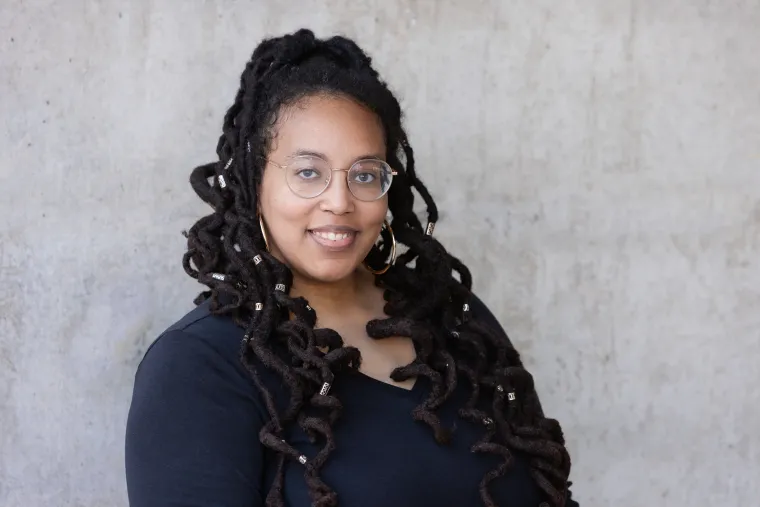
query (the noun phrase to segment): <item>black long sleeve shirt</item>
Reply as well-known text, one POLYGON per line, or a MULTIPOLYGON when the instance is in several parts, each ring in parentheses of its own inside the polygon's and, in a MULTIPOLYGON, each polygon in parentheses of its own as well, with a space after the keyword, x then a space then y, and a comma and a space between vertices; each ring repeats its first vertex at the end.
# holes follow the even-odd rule
MULTIPOLYGON (((259 442, 259 431, 269 418, 263 399, 238 357, 244 331, 228 318, 211 315, 205 302, 164 332, 148 349, 137 371, 126 433, 126 470, 130 507, 262 507, 276 468, 276 456, 259 442)), ((338 494, 339 504, 352 507, 480 507, 479 482, 502 461, 498 456, 469 451, 482 432, 482 428, 463 420, 456 415, 469 393, 461 386, 437 413, 445 426, 457 425, 451 444, 444 447, 435 443, 429 426, 412 420, 411 411, 425 399, 431 385, 421 376, 410 390, 394 386, 359 373, 338 373, 330 392, 340 399, 344 410, 333 428, 336 447, 321 471, 321 478, 338 494)), ((541 507, 549 505, 529 474, 526 456, 514 451, 515 464, 505 476, 492 481, 488 489, 497 505, 512 507, 541 507)), ((284 488, 285 504, 290 507, 305 507, 312 504, 303 474, 303 466, 297 461, 286 461, 284 488)), ((296 424, 285 439, 306 456, 314 456, 318 450, 296 424)), ((282 401, 287 395, 278 376, 263 367, 258 370, 263 382, 282 401)), ((498 333, 504 333, 492 314, 478 300, 472 305, 473 316, 485 319, 498 333)), ((576 501, 568 500, 567 507, 578 507, 576 501)))

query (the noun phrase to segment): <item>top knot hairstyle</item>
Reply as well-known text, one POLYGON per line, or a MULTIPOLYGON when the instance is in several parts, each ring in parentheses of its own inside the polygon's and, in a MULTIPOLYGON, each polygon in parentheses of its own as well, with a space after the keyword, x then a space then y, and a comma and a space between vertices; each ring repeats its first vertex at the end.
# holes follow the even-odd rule
MULTIPOLYGON (((426 201, 428 224, 438 221, 437 205, 415 172, 414 154, 403 128, 400 104, 371 65, 371 59, 352 41, 339 35, 322 41, 304 28, 292 34, 264 40, 255 50, 242 75, 239 89, 223 120, 223 131, 217 146, 218 161, 195 168, 190 178, 193 189, 214 210, 186 232, 188 248, 182 262, 187 274, 209 288, 196 298, 196 305, 210 297, 212 313, 230 315, 245 331, 241 356, 265 402, 271 418, 260 433, 260 442, 277 456, 277 474, 265 500, 268 507, 284 506, 282 492, 285 459, 301 462, 314 506, 337 506, 337 495, 320 477, 320 471, 338 442, 333 439, 332 426, 341 415, 341 402, 327 392, 336 372, 359 368, 360 356, 358 349, 344 346, 341 337, 331 329, 315 329, 316 315, 305 299, 288 296, 293 276, 288 268, 268 253, 257 215, 259 187, 278 116, 283 109, 313 94, 349 98, 371 109, 381 120, 386 138, 387 161, 397 173, 387 197, 396 239, 408 248, 378 281, 385 290, 387 319, 368 322, 367 333, 374 339, 405 335, 413 341, 418 357, 411 364, 395 369, 390 376, 396 381, 425 376, 432 387, 429 397, 412 412, 412 418, 429 426, 436 441, 445 446, 451 436, 435 413, 455 390, 458 378, 466 380, 472 392, 466 405, 458 411, 460 417, 483 427, 483 435, 471 451, 500 455, 504 462, 483 477, 479 487, 484 506, 496 507, 489 493, 489 483, 508 472, 513 460, 510 448, 528 454, 532 476, 556 507, 564 505, 568 492, 570 462, 559 423, 544 416, 531 378, 511 344, 494 330, 470 316, 469 301, 472 280, 468 269, 427 232, 413 211, 414 190, 426 201), (319 452, 307 460, 284 440, 288 426, 298 424, 314 443, 323 444, 319 452), (278 407, 273 395, 263 384, 254 365, 262 365, 276 373, 290 392, 286 407, 278 407)), ((370 266, 382 266, 389 256, 391 240, 384 228, 381 240, 365 259, 370 266)))

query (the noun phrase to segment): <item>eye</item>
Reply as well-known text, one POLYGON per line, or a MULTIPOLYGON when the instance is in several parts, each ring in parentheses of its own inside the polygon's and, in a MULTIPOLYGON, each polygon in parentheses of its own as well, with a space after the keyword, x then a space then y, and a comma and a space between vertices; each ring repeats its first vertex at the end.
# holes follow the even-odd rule
POLYGON ((366 172, 360 172, 355 175, 354 180, 358 183, 364 184, 368 184, 374 182, 377 176, 374 172, 364 171, 366 172))
POLYGON ((296 170, 296 176, 302 179, 307 180, 311 180, 320 178, 320 173, 318 169, 311 167, 303 167, 305 168, 300 168, 296 170))

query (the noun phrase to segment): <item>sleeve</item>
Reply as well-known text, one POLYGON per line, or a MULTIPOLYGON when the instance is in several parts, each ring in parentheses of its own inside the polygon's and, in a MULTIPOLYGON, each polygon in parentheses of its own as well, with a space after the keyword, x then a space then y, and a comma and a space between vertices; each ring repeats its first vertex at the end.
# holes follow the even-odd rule
POLYGON ((253 384, 246 377, 243 367, 233 364, 232 354, 222 354, 215 342, 181 331, 170 331, 159 338, 147 352, 136 373, 133 395, 127 421, 125 455, 127 488, 130 507, 263 507, 262 480, 264 473, 264 453, 258 438, 259 430, 264 423, 263 411, 253 384))
MULTIPOLYGON (((484 303, 473 294, 472 297, 472 308, 474 317, 480 319, 489 327, 500 336, 508 342, 510 342, 507 333, 497 319, 484 303)), ((580 507, 579 503, 572 498, 572 492, 569 491, 568 497, 565 503, 565 507, 580 507)))

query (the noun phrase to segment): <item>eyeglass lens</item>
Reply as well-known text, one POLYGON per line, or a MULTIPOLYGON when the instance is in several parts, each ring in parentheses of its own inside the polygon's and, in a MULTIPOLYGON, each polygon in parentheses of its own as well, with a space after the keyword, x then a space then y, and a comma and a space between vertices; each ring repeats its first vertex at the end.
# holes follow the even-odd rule
MULTIPOLYGON (((298 157, 285 167, 287 182, 292 191, 301 197, 310 198, 320 195, 329 185, 333 171, 326 161, 313 157, 298 157)), ((387 164, 379 160, 368 159, 356 162, 347 173, 347 178, 349 190, 357 199, 365 201, 373 201, 383 196, 389 188, 392 180, 392 171, 387 164)))

